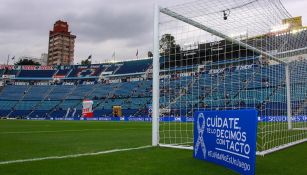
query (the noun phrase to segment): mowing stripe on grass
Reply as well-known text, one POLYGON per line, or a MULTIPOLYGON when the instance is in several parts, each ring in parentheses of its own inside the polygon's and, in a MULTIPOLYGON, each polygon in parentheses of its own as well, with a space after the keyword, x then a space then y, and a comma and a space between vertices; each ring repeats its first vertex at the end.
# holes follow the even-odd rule
POLYGON ((52 133, 69 132, 76 132, 93 131, 108 131, 125 130, 133 130, 146 129, 148 128, 125 128, 121 129, 89 129, 73 130, 61 130, 49 131, 51 130, 47 131, 22 131, 18 132, 20 131, 14 132, 15 131, 9 132, 0 132, 0 134, 27 134, 44 133, 52 133))
POLYGON ((0 165, 13 164, 18 163, 31 162, 35 161, 50 160, 59 159, 74 158, 86 156, 92 156, 106 154, 118 152, 130 151, 134 150, 138 150, 152 147, 151 145, 147 145, 147 146, 136 147, 132 148, 116 149, 103 151, 91 153, 85 153, 69 155, 59 156, 54 156, 46 157, 36 158, 26 159, 18 160, 4 161, 0 162, 0 165))

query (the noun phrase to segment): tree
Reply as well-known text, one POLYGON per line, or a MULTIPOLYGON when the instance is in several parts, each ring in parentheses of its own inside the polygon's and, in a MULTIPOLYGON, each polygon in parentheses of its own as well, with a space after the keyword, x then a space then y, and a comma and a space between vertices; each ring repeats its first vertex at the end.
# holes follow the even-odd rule
POLYGON ((153 57, 153 53, 150 51, 148 51, 148 56, 149 58, 153 57))
POLYGON ((180 51, 180 45, 176 45, 175 37, 170 34, 164 34, 160 40, 160 45, 161 55, 172 55, 176 53, 179 53, 180 51))
POLYGON ((84 60, 82 60, 81 63, 81 65, 91 65, 91 61, 88 59, 84 60))
POLYGON ((20 60, 14 64, 17 65, 35 65, 39 66, 41 64, 30 59, 22 59, 20 60))
POLYGON ((160 40, 160 44, 161 54, 164 55, 169 55, 171 50, 171 48, 175 47, 175 40, 174 36, 173 36, 170 34, 164 34, 160 40))

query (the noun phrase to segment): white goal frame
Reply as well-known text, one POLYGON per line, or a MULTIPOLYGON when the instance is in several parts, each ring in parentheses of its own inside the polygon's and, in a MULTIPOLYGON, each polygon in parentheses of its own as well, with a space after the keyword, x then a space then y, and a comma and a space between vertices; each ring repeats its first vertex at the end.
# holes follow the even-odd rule
MULTIPOLYGON (((160 27, 159 29, 160 21, 160 15, 161 13, 186 23, 197 28, 217 36, 227 41, 240 45, 261 55, 265 56, 269 59, 284 65, 285 69, 285 73, 286 81, 285 79, 286 90, 287 116, 288 130, 306 130, 306 128, 297 128, 293 127, 292 122, 291 94, 290 72, 289 67, 289 63, 272 54, 266 52, 238 40, 230 37, 224 34, 205 25, 193 20, 186 17, 171 10, 167 8, 162 8, 156 4, 154 8, 154 32, 153 47, 154 45, 153 54, 153 76, 152 107, 153 111, 152 116, 152 146, 157 146, 174 148, 185 149, 193 149, 193 147, 189 146, 176 145, 166 144, 159 144, 159 133, 160 111, 160 106, 159 102, 160 94, 160 50, 159 37, 160 27)), ((257 155, 263 155, 279 150, 307 141, 307 139, 301 140, 278 146, 268 150, 257 152, 257 155)))

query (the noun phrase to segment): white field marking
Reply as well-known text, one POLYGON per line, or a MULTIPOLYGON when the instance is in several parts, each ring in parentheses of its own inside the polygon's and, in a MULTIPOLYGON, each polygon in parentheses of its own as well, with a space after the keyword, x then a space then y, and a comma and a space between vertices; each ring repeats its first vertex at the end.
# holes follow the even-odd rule
POLYGON ((11 132, 0 132, 0 136, 2 134, 26 134, 43 133, 52 133, 69 132, 75 132, 92 131, 108 131, 125 130, 132 130, 143 129, 147 129, 145 128, 124 128, 120 129, 88 129, 72 130, 58 130, 50 131, 52 130, 46 131, 19 131, 13 132, 15 131, 11 132))
POLYGON ((17 163, 32 162, 36 161, 49 160, 61 159, 74 158, 88 156, 93 156, 97 155, 108 154, 118 152, 130 151, 134 150, 138 150, 143 149, 150 148, 153 146, 149 145, 146 145, 148 146, 134 147, 134 148, 116 149, 103 151, 91 153, 71 154, 73 155, 55 156, 46 157, 36 158, 26 159, 16 160, 4 161, 0 162, 0 165, 14 164, 17 163))

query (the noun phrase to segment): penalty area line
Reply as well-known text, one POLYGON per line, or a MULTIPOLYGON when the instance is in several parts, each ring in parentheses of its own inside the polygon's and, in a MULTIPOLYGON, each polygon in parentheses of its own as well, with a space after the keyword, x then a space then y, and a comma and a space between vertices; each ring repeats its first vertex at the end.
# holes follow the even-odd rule
POLYGON ((21 163, 38 161, 47 160, 65 159, 70 158, 75 158, 87 156, 94 156, 98 155, 114 153, 119 152, 123 152, 127 151, 138 150, 143 149, 150 148, 153 146, 149 145, 146 145, 148 146, 143 146, 131 148, 117 149, 101 151, 97 152, 89 153, 84 153, 68 155, 58 156, 53 156, 36 158, 26 159, 16 160, 4 161, 0 162, 0 165, 5 165, 10 164, 21 163))

